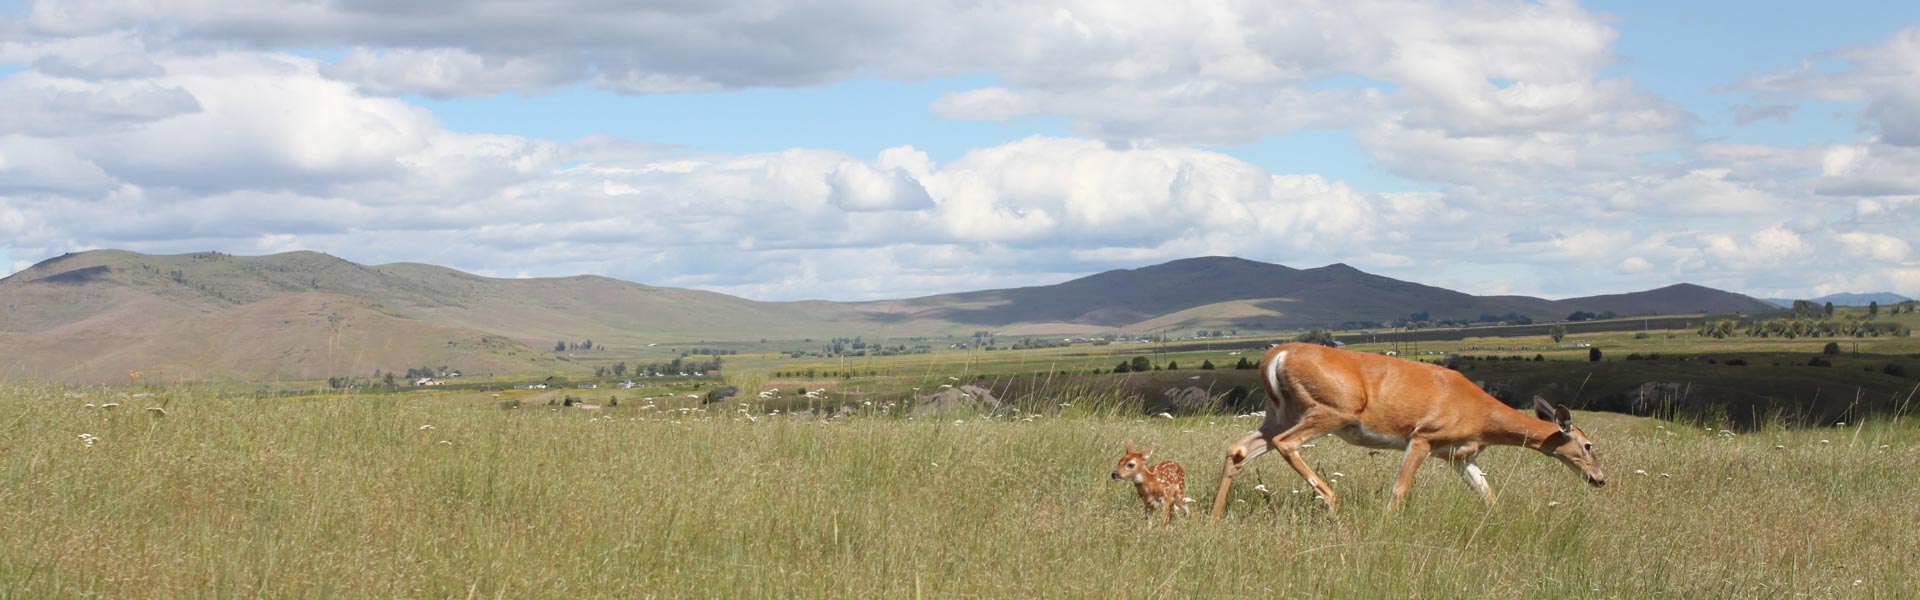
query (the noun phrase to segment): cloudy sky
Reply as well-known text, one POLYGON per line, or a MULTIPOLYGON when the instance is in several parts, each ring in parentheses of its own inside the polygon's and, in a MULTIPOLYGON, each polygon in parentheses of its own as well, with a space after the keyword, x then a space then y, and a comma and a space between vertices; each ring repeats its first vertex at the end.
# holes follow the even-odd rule
POLYGON ((1381 274, 1473 292, 1568 296, 1636 290, 1685 281, 1770 297, 1881 290, 1920 294, 1920 2, 1505 2, 1192 1, 592 0, 0 0, 0 274, 70 251, 114 247, 154 253, 322 251, 362 263, 427 262, 500 277, 593 274, 770 299, 865 299, 1056 282, 1073 276, 1200 255, 1231 255, 1306 268, 1340 261, 1381 274))

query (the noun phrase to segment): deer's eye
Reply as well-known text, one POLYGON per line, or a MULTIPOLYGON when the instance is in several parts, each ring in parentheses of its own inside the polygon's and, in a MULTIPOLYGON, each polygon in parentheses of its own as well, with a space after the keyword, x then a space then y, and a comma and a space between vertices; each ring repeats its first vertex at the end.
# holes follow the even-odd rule
POLYGON ((1584 449, 1590 452, 1593 448, 1593 444, 1590 442, 1584 444, 1584 449))
POLYGON ((1134 468, 1137 464, 1133 462, 1129 462, 1127 465, 1128 468, 1134 468))

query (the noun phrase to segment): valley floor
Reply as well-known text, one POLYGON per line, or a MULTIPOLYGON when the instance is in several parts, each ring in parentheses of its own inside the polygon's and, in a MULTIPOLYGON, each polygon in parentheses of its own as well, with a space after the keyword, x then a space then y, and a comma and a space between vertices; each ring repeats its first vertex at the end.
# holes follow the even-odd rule
POLYGON ((7 386, 0 396, 0 597, 953 597, 1470 597, 1483 598, 1920 597, 1920 508, 1911 485, 1920 467, 1920 430, 1912 419, 1803 430, 1740 433, 1615 415, 1581 413, 1575 418, 1596 441, 1613 485, 1590 490, 1558 464, 1519 449, 1495 449, 1482 459, 1502 503, 1489 510, 1441 464, 1429 463, 1400 514, 1382 511, 1399 456, 1322 439, 1305 455, 1346 497, 1341 514, 1331 518, 1279 458, 1263 458, 1241 477, 1221 526, 1203 525, 1223 446, 1253 422, 1226 416, 1145 419, 1073 409, 1034 418, 856 416, 829 421, 773 415, 736 404, 575 409, 531 405, 508 409, 487 398, 394 395, 299 398, 222 397, 186 389, 162 389, 145 398, 95 390, 7 386), (1146 527, 1130 486, 1107 477, 1127 439, 1187 465, 1196 519, 1146 527))

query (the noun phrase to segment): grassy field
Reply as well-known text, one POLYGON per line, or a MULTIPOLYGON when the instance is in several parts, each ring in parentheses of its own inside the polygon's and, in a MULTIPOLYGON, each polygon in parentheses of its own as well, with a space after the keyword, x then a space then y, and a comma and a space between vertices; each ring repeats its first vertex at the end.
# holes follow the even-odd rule
POLYGON ((1430 463, 1400 514, 1382 513, 1398 457, 1323 439, 1305 455, 1346 497, 1342 512, 1330 518, 1279 459, 1262 458, 1242 478, 1221 526, 1203 522, 1223 446, 1252 423, 1225 415, 1144 420, 1076 405, 1038 418, 959 416, 914 419, 866 414, 832 421, 793 418, 739 405, 636 405, 594 412, 533 405, 505 410, 488 394, 448 394, 259 398, 169 388, 137 399, 113 391, 7 386, 0 396, 0 597, 1132 597, 1259 595, 1283 597, 1670 598, 1920 597, 1920 508, 1910 486, 1920 467, 1920 431, 1913 419, 1736 434, 1688 424, 1584 412, 1575 418, 1596 440, 1612 485, 1592 491, 1555 463, 1519 449, 1493 449, 1482 459, 1503 503, 1489 510, 1442 466, 1430 463), (1188 466, 1198 520, 1147 527, 1129 486, 1106 477, 1128 438, 1188 466))

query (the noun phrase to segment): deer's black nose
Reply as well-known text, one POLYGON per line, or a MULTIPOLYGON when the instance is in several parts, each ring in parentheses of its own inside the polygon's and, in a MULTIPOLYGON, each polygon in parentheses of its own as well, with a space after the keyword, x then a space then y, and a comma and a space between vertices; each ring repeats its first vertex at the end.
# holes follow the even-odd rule
POLYGON ((1113 472, 1111 475, 1112 479, 1113 479, 1117 480, 1122 478, 1118 472, 1113 472))

